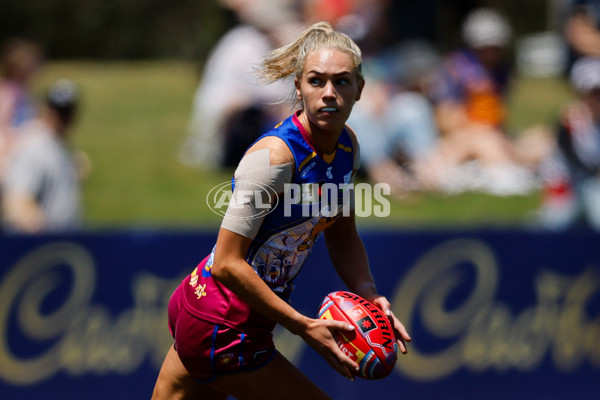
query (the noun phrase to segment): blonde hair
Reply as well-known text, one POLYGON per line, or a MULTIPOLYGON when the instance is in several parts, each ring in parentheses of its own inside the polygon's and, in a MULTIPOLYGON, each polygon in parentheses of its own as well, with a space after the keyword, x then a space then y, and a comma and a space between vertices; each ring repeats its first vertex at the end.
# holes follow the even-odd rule
POLYGON ((334 30, 330 24, 326 22, 318 22, 307 28, 292 42, 269 52, 258 71, 259 78, 266 83, 270 83, 287 77, 294 74, 296 78, 300 78, 303 72, 305 63, 305 59, 308 54, 313 51, 325 48, 332 48, 340 50, 350 55, 360 80, 364 80, 361 69, 362 59, 361 50, 352 39, 345 34, 334 30))

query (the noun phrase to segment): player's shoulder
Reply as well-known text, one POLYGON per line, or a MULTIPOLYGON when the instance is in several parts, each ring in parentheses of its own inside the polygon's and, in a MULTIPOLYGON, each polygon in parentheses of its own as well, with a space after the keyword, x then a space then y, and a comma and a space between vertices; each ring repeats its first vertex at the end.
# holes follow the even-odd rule
POLYGON ((352 144, 353 148, 355 151, 359 148, 359 144, 357 135, 355 131, 350 125, 346 124, 345 129, 352 144))
POLYGON ((292 152, 285 141, 281 138, 277 136, 265 136, 256 142, 248 149, 247 154, 250 154, 256 151, 265 149, 269 150, 270 165, 277 165, 290 163, 294 161, 292 152))

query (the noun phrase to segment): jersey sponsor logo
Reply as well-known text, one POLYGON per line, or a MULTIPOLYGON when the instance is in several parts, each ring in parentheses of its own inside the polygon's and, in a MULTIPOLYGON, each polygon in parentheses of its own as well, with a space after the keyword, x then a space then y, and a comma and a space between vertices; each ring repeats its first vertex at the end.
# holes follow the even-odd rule
POLYGON ((316 161, 313 161, 302 171, 300 175, 304 178, 316 165, 316 161))
POLYGON ((351 182, 352 178, 352 170, 351 170, 346 174, 344 175, 343 179, 345 184, 347 184, 351 182))

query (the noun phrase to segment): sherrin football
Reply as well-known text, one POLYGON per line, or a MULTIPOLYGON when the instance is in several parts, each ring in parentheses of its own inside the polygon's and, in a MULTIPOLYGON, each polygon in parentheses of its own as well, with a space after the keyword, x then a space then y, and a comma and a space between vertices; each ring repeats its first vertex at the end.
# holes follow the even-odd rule
POLYGON ((391 323, 383 311, 374 304, 353 293, 345 291, 337 291, 329 294, 324 298, 318 313, 318 318, 343 321, 352 324, 355 328, 353 332, 341 331, 336 331, 334 337, 343 352, 358 364, 360 368, 356 375, 362 378, 371 380, 384 378, 392 372, 397 359, 398 349, 391 323))

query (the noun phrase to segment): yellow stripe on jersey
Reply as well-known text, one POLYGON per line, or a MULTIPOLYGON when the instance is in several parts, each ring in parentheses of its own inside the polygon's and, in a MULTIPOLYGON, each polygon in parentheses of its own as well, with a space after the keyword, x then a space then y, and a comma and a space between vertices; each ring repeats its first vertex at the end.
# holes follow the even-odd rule
POLYGON ((333 151, 332 153, 328 154, 323 154, 323 160, 328 164, 332 163, 334 159, 338 149, 340 149, 348 153, 352 153, 352 148, 348 146, 344 146, 343 144, 339 143, 337 145, 337 149, 333 151))
POLYGON ((301 162, 298 168, 298 172, 299 171, 311 160, 318 155, 313 151, 312 153, 301 162))
MULTIPOLYGON (((344 146, 343 144, 339 143, 337 145, 337 149, 333 151, 332 153, 328 154, 323 153, 322 157, 325 162, 329 164, 333 162, 334 159, 338 149, 340 149, 348 153, 352 153, 352 148, 348 146, 344 146)), ((311 160, 317 155, 316 152, 313 151, 310 155, 301 162, 298 168, 298 172, 299 171, 311 160)))
POLYGON ((324 161, 328 164, 332 163, 334 159, 337 152, 337 150, 334 150, 332 153, 328 154, 323 153, 322 157, 324 161))
POLYGON ((352 148, 348 146, 344 146, 343 144, 339 143, 338 144, 338 148, 344 150, 345 152, 352 153, 352 148))

